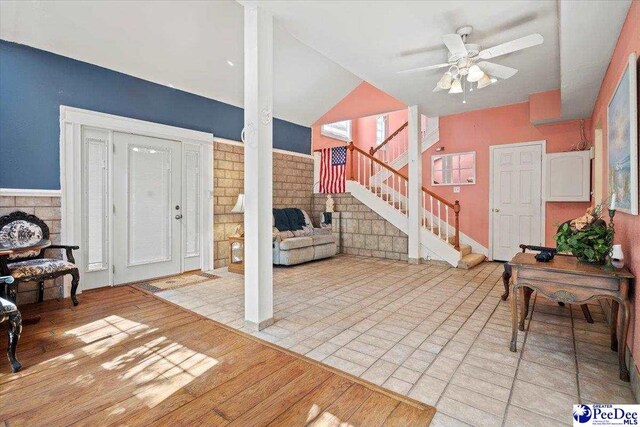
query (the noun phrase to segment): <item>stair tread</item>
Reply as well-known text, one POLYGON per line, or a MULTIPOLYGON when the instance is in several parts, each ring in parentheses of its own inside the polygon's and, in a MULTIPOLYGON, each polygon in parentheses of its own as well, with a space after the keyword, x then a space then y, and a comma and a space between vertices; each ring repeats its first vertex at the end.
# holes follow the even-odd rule
POLYGON ((469 269, 485 261, 486 258, 484 254, 476 253, 470 253, 463 256, 459 261, 457 267, 463 269, 469 269))

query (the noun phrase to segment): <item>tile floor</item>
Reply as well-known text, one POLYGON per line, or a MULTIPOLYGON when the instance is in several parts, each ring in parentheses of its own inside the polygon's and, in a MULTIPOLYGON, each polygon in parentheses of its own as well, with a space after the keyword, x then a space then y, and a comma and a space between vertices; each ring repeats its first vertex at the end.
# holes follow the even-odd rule
MULTIPOLYGON (((468 271, 433 265, 410 265, 404 262, 346 255, 294 267, 274 269, 274 310, 275 324, 254 335, 403 394, 438 407, 432 426, 478 425, 483 426, 545 425, 571 425, 572 405, 576 403, 635 403, 629 384, 618 380, 617 355, 609 350, 608 328, 599 305, 589 305, 596 323, 586 323, 579 307, 560 307, 542 298, 532 297, 533 311, 525 333, 519 333, 518 353, 509 352, 510 314, 508 302, 502 302, 501 263, 484 263, 468 271)), ((223 278, 188 287, 162 292, 157 295, 229 326, 243 330, 243 277, 227 273, 223 278)))

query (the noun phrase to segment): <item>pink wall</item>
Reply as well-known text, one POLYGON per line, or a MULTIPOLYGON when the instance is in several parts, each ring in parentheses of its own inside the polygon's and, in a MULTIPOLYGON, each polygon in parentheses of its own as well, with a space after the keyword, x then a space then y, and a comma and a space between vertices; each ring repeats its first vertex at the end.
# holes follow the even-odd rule
POLYGON ((556 90, 553 90, 544 92, 534 93, 529 96, 530 112, 530 122, 536 122, 548 119, 552 119, 561 117, 561 95, 560 88, 556 90))
MULTIPOLYGON (((459 200, 461 205, 460 224, 461 231, 488 248, 489 231, 489 146, 540 140, 547 140, 547 152, 555 152, 568 151, 572 145, 580 141, 580 121, 574 121, 535 126, 530 123, 530 113, 529 102, 521 103, 447 116, 440 118, 440 141, 423 154, 423 184, 435 192, 450 201, 459 200), (445 153, 450 153, 472 151, 476 151, 476 185, 461 186, 460 193, 453 193, 453 186, 437 187, 429 186, 431 171, 430 160, 437 146, 445 146, 445 153)), ((546 203, 546 245, 555 245, 553 237, 558 224, 568 219, 582 215, 589 206, 589 202, 577 203, 546 203)), ((590 123, 588 119, 585 126, 590 130, 590 123)))
MULTIPOLYGON (((624 25, 621 31, 608 68, 600 88, 592 116, 592 123, 602 123, 604 138, 604 154, 603 158, 604 184, 605 192, 608 187, 607 180, 608 175, 607 144, 607 106, 619 79, 627 66, 629 54, 633 52, 640 54, 640 4, 639 0, 633 0, 624 25)), ((640 217, 617 212, 615 219, 616 231, 615 242, 622 245, 625 256, 625 263, 637 277, 640 276, 640 217)), ((640 362, 640 323, 634 307, 630 334, 629 338, 630 342, 629 346, 636 362, 640 362)), ((640 302, 640 292, 635 291, 632 297, 635 308, 640 302)))
MULTIPOLYGON (((406 109, 406 105, 389 95, 366 82, 363 82, 340 101, 312 125, 312 148, 316 150, 329 147, 344 145, 341 141, 323 136, 320 131, 321 125, 338 121, 372 117, 374 121, 373 126, 373 141, 375 141, 375 115, 391 111, 406 109)), ((368 141, 370 136, 367 132, 371 128, 363 123, 361 127, 356 123, 352 123, 352 138, 354 142, 359 141, 368 141), (359 130, 366 132, 361 136, 359 136, 359 130)), ((396 129, 397 126, 392 125, 390 129, 396 129)))

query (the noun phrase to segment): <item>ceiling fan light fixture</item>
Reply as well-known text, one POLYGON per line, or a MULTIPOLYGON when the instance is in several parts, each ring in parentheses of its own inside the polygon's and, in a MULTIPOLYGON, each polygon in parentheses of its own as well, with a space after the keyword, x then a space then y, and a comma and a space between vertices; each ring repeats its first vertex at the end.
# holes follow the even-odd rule
POLYGON ((448 93, 453 94, 463 93, 461 81, 458 79, 456 79, 452 82, 451 87, 448 93))
POLYGON ((478 89, 481 89, 490 85, 493 83, 493 79, 487 75, 486 74, 478 81, 477 86, 478 89))
POLYGON ((469 69, 467 77, 467 81, 472 82, 476 82, 480 80, 485 74, 478 66, 474 64, 469 69))
POLYGON ((437 85, 440 89, 446 90, 451 88, 452 82, 452 74, 449 70, 443 74, 437 85))

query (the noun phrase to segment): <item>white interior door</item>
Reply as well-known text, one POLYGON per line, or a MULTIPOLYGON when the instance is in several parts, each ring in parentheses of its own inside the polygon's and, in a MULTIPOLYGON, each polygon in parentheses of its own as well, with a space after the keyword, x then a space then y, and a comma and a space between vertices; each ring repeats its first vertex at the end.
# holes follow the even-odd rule
POLYGON ((114 244, 113 248, 114 262, 114 284, 121 284, 180 273, 182 266, 182 151, 180 142, 126 133, 114 132, 113 178, 114 188, 114 244))
POLYGON ((542 245, 543 241, 542 225, 545 221, 541 218, 542 214, 542 146, 538 144, 494 147, 492 151, 492 203, 491 210, 492 232, 492 253, 493 259, 507 261, 520 251, 519 244, 542 245))

